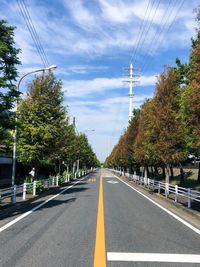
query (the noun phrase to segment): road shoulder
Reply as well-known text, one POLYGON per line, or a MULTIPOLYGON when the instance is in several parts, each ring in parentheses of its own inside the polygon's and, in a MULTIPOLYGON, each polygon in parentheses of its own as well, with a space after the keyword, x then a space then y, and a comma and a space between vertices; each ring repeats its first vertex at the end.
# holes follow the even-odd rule
POLYGON ((169 199, 155 193, 151 193, 146 189, 132 181, 130 181, 125 177, 119 176, 115 174, 114 174, 118 179, 123 181, 125 182, 129 185, 157 203, 170 211, 192 225, 200 230, 200 212, 192 210, 190 210, 182 205, 178 203, 176 203, 169 199))

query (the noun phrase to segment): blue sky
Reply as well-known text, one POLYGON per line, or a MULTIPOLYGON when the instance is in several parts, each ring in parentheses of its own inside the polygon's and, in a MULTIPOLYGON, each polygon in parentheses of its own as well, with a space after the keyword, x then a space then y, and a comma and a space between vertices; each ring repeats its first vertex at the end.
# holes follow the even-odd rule
MULTIPOLYGON (((155 88, 156 76, 162 71, 165 64, 174 65, 177 56, 184 62, 187 62, 191 44, 191 37, 195 35, 195 15, 192 10, 198 5, 199 1, 185 1, 181 7, 182 0, 73 0, 24 0, 27 5, 31 17, 48 59, 51 64, 56 64, 58 67, 55 73, 58 78, 62 80, 65 100, 65 105, 69 107, 69 114, 76 117, 78 131, 86 133, 91 144, 99 159, 103 161, 109 153, 128 123, 128 96, 129 90, 128 86, 123 84, 124 67, 128 67, 131 61, 136 68, 141 68, 140 72, 139 85, 134 85, 134 93, 133 106, 138 107, 148 98, 152 97, 155 88), (88 132, 92 128, 95 132, 88 132)), ((20 56, 22 64, 19 69, 20 75, 43 66, 35 48, 33 42, 18 8, 16 0, 0 0, 0 19, 7 19, 9 24, 16 26, 15 37, 16 45, 22 49, 20 56)), ((22 83, 21 90, 25 92, 28 79, 22 83)))

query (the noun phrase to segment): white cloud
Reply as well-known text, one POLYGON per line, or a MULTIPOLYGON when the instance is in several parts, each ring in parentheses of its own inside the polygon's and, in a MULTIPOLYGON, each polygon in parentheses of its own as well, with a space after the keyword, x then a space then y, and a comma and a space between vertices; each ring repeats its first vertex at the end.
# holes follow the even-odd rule
MULTIPOLYGON (((89 80, 65 80, 63 83, 63 89, 66 93, 66 96, 80 96, 78 97, 85 96, 85 98, 88 94, 97 93, 102 93, 102 92, 116 89, 120 89, 124 87, 123 82, 124 78, 107 78, 103 77, 105 78, 96 78, 89 80)), ((153 76, 141 76, 139 80, 140 82, 140 86, 152 86, 155 84, 156 80, 156 75, 151 75, 153 76)))
POLYGON ((95 18, 93 14, 84 6, 84 2, 81 0, 77 0, 72 2, 67 0, 64 0, 64 2, 65 6, 69 9, 73 17, 78 24, 82 27, 87 29, 94 25, 95 25, 95 18))
MULTIPOLYGON (((125 94, 128 94, 128 85, 124 86, 121 78, 106 78, 104 72, 108 66, 116 66, 120 68, 122 64, 130 59, 130 53, 137 45, 139 30, 149 0, 97 0, 93 1, 81 0, 57 0, 55 9, 55 1, 26 1, 34 24, 50 62, 59 66, 55 73, 60 77, 66 76, 63 82, 67 104, 70 105, 70 113, 77 118, 78 128, 82 130, 90 128, 96 128, 96 132, 88 135, 93 145, 99 152, 100 157, 104 158, 108 140, 110 135, 118 136, 127 124, 128 118, 128 96, 120 96, 123 86, 125 94)), ((161 34, 153 40, 152 49, 158 45, 158 38, 164 38, 160 46, 152 58, 151 70, 155 68, 154 62, 158 59, 164 64, 166 59, 161 53, 163 48, 169 52, 169 58, 175 58, 174 49, 178 47, 177 54, 183 48, 190 49, 190 38, 196 33, 193 29, 195 25, 192 9, 197 5, 194 1, 185 1, 184 5, 179 11, 173 25, 168 33, 161 34)), ((21 16, 15 0, 8 1, 4 0, 1 3, 1 17, 5 17, 11 25, 17 25, 15 39, 18 47, 22 49, 21 59, 23 64, 20 68, 20 75, 43 65, 34 47, 31 37, 21 16)), ((145 59, 146 53, 151 54, 149 50, 151 41, 158 29, 162 29, 166 20, 166 30, 172 21, 175 14, 175 8, 170 17, 166 10, 169 1, 161 1, 158 9, 155 13, 155 7, 159 1, 155 1, 154 7, 150 9, 152 13, 145 17, 146 29, 143 36, 145 40, 144 44, 139 46, 137 53, 138 63, 145 59), (155 16, 147 34, 147 27, 155 14, 155 16)), ((156 76, 140 76, 140 86, 152 87, 156 81, 156 76)), ((148 95, 134 95, 134 107, 138 107, 147 98, 152 96, 148 95)), ((116 76, 112 68, 109 68, 110 77, 116 76)), ((24 85, 31 77, 27 78, 22 85, 24 85)), ((186 52, 183 57, 187 57, 186 52)), ((172 2, 172 6, 176 3, 172 2)))
MULTIPOLYGON (((88 129, 95 129, 95 132, 86 132, 87 135, 96 152, 97 150, 99 159, 104 160, 116 142, 119 136, 122 132, 125 127, 127 127, 128 119, 129 100, 128 96, 119 96, 115 97, 109 96, 107 98, 90 100, 85 99, 81 100, 75 99, 73 101, 69 101, 65 102, 69 105, 70 114, 71 112, 77 119, 77 127, 82 133, 88 129)), ((134 108, 139 108, 146 98, 152 98, 152 94, 142 94, 140 95, 135 95, 133 99, 133 104, 134 108)))

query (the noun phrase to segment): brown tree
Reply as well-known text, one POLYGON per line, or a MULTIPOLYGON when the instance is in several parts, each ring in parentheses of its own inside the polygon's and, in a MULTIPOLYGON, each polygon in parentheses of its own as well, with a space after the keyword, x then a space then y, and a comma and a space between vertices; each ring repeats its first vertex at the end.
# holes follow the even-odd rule
POLYGON ((154 100, 154 106, 155 112, 154 131, 156 135, 157 140, 153 146, 154 155, 156 155, 156 158, 165 165, 167 169, 166 178, 166 182, 169 183, 170 166, 178 163, 182 160, 186 158, 187 155, 185 139, 185 130, 181 119, 180 112, 180 101, 179 74, 175 69, 171 68, 167 68, 164 72, 159 75, 158 81, 156 85, 156 94, 154 100))

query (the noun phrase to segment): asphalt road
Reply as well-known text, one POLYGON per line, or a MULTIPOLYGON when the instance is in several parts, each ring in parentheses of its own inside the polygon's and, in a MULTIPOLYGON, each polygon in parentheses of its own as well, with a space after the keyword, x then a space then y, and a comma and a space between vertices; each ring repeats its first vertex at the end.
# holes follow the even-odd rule
POLYGON ((193 255, 200 255, 200 236, 192 230, 174 218, 123 183, 109 172, 105 170, 101 170, 89 176, 30 214, 6 229, 0 233, 0 266, 4 267, 15 266, 39 266, 96 267, 105 267, 102 264, 94 265, 94 254, 101 262, 101 255, 106 255, 106 266, 111 267, 126 267, 130 266, 145 267, 149 266, 153 267, 165 267, 170 266, 175 267, 192 267, 200 266, 200 263, 179 263, 181 256, 188 258, 188 254, 192 254, 189 258, 193 258, 193 255), (103 239, 102 224, 104 220, 105 234, 105 249, 101 244, 103 239), (103 203, 99 199, 99 185, 103 183, 102 195, 103 203), (148 258, 148 262, 142 262, 136 257, 148 258), (99 213, 103 214, 104 218, 98 219, 99 213), (96 235, 98 227, 100 235, 96 235), (116 259, 122 255, 124 259, 116 259), (102 251, 96 253, 97 248, 102 251), (129 256, 129 261, 125 261, 129 256), (171 259, 168 263, 166 259, 171 259), (102 173, 102 179, 99 178, 102 173))

